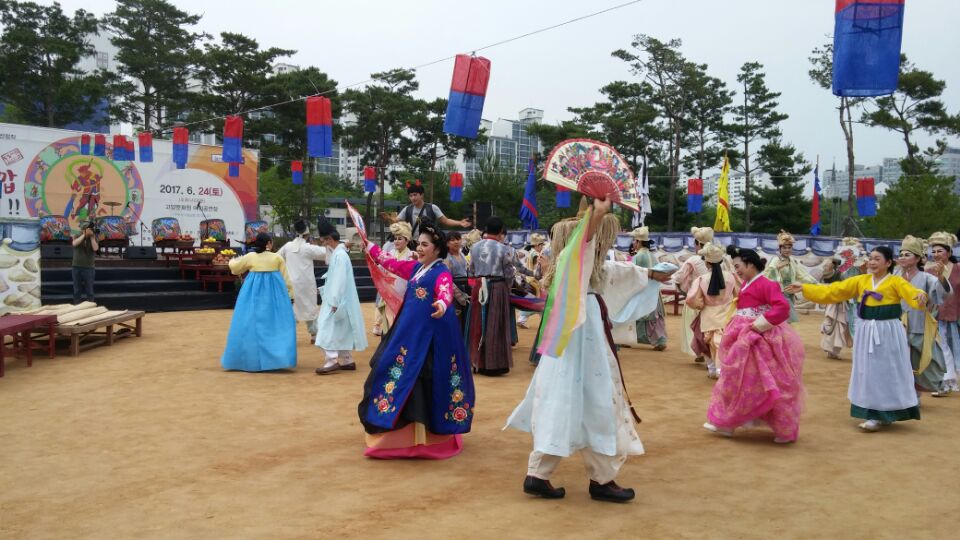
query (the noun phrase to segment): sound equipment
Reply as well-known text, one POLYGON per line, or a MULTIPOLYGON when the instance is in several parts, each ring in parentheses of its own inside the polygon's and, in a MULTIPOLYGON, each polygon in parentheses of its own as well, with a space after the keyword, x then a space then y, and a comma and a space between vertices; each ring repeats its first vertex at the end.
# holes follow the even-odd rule
POLYGON ((475 201, 473 204, 473 221, 474 227, 484 232, 487 220, 493 215, 493 207, 491 202, 487 202, 475 201))
POLYGON ((131 260, 157 260, 157 254, 156 247, 152 246, 127 246, 124 251, 124 259, 131 260))
POLYGON ((71 260, 73 257, 73 246, 69 244, 41 244, 41 259, 52 260, 71 260))

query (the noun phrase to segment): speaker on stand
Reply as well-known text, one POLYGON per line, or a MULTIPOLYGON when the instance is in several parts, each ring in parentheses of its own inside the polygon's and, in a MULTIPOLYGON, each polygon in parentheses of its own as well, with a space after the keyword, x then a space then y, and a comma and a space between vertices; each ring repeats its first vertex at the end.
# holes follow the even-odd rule
POLYGON ((129 260, 157 260, 157 254, 156 247, 152 246, 127 246, 124 250, 124 254, 123 258, 129 260))
POLYGON ((73 257, 73 246, 70 244, 41 244, 41 260, 71 260, 73 257))

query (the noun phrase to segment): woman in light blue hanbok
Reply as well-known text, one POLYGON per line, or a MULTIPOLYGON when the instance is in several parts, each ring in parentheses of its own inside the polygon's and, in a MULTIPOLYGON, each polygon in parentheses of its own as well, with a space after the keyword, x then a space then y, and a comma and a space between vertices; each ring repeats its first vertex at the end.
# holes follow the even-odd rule
POLYGON ((284 261, 278 254, 271 252, 272 242, 268 234, 260 232, 255 239, 254 252, 229 261, 230 272, 237 275, 249 272, 242 285, 233 314, 226 346, 221 359, 222 367, 226 370, 254 372, 294 368, 296 364, 296 323, 291 302, 293 292, 284 261))

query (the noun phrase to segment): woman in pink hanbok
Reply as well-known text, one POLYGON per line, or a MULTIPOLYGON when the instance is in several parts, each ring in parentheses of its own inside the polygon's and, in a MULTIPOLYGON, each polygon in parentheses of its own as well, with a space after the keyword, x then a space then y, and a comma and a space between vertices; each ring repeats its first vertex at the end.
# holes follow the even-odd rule
POLYGON ((733 260, 736 271, 743 283, 737 303, 737 311, 725 330, 719 352, 721 368, 720 378, 714 387, 707 413, 708 421, 703 427, 724 436, 732 436, 737 427, 752 427, 761 421, 773 430, 776 443, 790 443, 798 438, 800 417, 805 392, 802 382, 802 367, 804 359, 804 349, 800 337, 789 324, 784 324, 790 317, 790 306, 781 291, 780 285, 762 276, 764 264, 755 251, 745 249, 737 251, 733 260))

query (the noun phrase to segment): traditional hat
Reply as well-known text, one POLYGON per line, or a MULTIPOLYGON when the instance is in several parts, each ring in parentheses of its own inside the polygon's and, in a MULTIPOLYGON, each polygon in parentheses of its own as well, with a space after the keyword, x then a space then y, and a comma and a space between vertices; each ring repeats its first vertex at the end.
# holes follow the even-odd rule
POLYGON ((723 261, 726 249, 711 243, 705 245, 698 253, 705 261, 713 264, 717 264, 723 261))
POLYGON ((911 235, 908 235, 902 240, 900 250, 912 253, 918 257, 923 258, 926 252, 924 240, 915 237, 911 235))
POLYGON ((694 237, 696 241, 702 244, 707 244, 712 242, 714 237, 714 230, 709 227, 704 227, 700 228, 696 227, 692 227, 690 232, 694 237))
POLYGON ((859 238, 853 237, 843 237, 841 241, 841 245, 846 246, 856 246, 862 248, 862 244, 859 238))
POLYGON ((410 224, 404 221, 398 221, 398 222, 391 224, 389 228, 391 233, 395 237, 401 237, 405 239, 410 240, 412 235, 412 228, 410 224))
POLYGON ((778 245, 781 246, 789 244, 790 245, 794 245, 795 241, 794 237, 788 232, 782 229, 777 236, 778 245))
POLYGON ((529 242, 528 243, 532 246, 536 246, 544 244, 546 242, 546 238, 544 235, 537 233, 532 233, 529 238, 529 242))
POLYGON ((649 241, 649 228, 646 226, 636 228, 628 234, 635 240, 642 241, 649 241))
POLYGON ((957 236, 951 233, 940 231, 941 232, 936 232, 931 235, 928 241, 929 245, 942 245, 952 249, 957 243, 957 236))
POLYGON ((468 248, 475 244, 477 242, 482 239, 482 232, 478 229, 473 229, 468 233, 462 235, 463 245, 468 248))
POLYGON ((320 218, 318 221, 318 227, 317 236, 322 238, 329 236, 336 231, 336 227, 325 218, 320 218))

